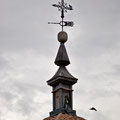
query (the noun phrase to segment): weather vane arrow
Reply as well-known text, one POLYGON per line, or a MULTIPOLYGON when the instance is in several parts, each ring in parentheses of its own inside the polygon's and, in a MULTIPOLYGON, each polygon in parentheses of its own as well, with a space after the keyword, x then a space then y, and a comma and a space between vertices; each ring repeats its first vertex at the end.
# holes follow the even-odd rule
POLYGON ((62 27, 62 31, 63 31, 63 27, 66 26, 73 27, 74 23, 71 21, 64 21, 64 13, 68 11, 69 10, 73 10, 73 8, 69 3, 69 7, 66 2, 65 4, 64 1, 65 0, 60 0, 62 1, 57 3, 59 4, 52 4, 53 7, 57 7, 60 12, 61 10, 61 16, 62 20, 59 22, 48 22, 48 24, 58 24, 62 27))

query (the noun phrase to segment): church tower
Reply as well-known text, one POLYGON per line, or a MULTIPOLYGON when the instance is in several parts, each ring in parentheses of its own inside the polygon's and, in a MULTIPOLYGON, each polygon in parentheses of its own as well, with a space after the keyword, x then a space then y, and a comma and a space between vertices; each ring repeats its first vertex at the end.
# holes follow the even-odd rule
MULTIPOLYGON (((68 35, 67 34, 63 29, 66 26, 72 27, 73 26, 73 22, 69 21, 64 21, 64 13, 68 10, 73 10, 72 6, 70 4, 68 7, 67 3, 64 3, 64 0, 60 0, 62 1, 57 4, 53 4, 53 6, 58 8, 59 11, 61 11, 61 16, 62 20, 59 22, 58 23, 54 22, 49 22, 49 24, 59 24, 62 28, 62 30, 59 32, 57 37, 60 44, 56 58, 54 63, 59 67, 57 71, 53 77, 47 81, 47 84, 52 87, 52 92, 53 100, 52 98, 53 104, 53 109, 50 113, 50 117, 43 120, 61 120, 68 117, 72 120, 74 119, 81 120, 86 120, 84 119, 76 116, 76 112, 77 111, 73 110, 73 90, 72 88, 75 83, 77 83, 77 81, 78 79, 71 75, 67 69, 66 66, 68 66, 70 63, 69 57, 68 56, 67 51, 65 47, 65 43, 66 43, 68 39, 68 35), (60 118, 56 118, 56 116, 58 117, 60 118)), ((63 120, 67 120, 69 119, 65 119, 63 120)))

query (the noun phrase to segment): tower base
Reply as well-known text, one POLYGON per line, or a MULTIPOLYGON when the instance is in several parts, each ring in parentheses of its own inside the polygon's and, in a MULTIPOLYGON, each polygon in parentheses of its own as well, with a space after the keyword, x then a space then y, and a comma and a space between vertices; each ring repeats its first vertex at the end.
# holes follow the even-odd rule
POLYGON ((51 115, 49 116, 54 116, 59 114, 60 113, 73 115, 76 115, 76 111, 74 110, 69 110, 69 111, 64 108, 60 108, 58 109, 57 109, 49 113, 51 115))

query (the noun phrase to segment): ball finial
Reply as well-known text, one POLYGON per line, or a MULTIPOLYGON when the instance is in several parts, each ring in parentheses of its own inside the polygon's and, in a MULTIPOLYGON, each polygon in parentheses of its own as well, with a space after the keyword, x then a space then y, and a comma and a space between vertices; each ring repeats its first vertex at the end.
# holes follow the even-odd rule
POLYGON ((67 33, 63 31, 62 31, 58 33, 58 41, 61 43, 65 43, 67 41, 68 37, 67 33))

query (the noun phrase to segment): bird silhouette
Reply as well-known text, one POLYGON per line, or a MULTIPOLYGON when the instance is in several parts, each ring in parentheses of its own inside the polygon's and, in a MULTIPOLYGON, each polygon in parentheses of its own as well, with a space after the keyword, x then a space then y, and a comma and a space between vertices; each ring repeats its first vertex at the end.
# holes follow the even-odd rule
POLYGON ((97 111, 97 109, 93 107, 88 110, 92 110, 97 111))
POLYGON ((70 10, 73 10, 72 6, 69 4, 70 10))

